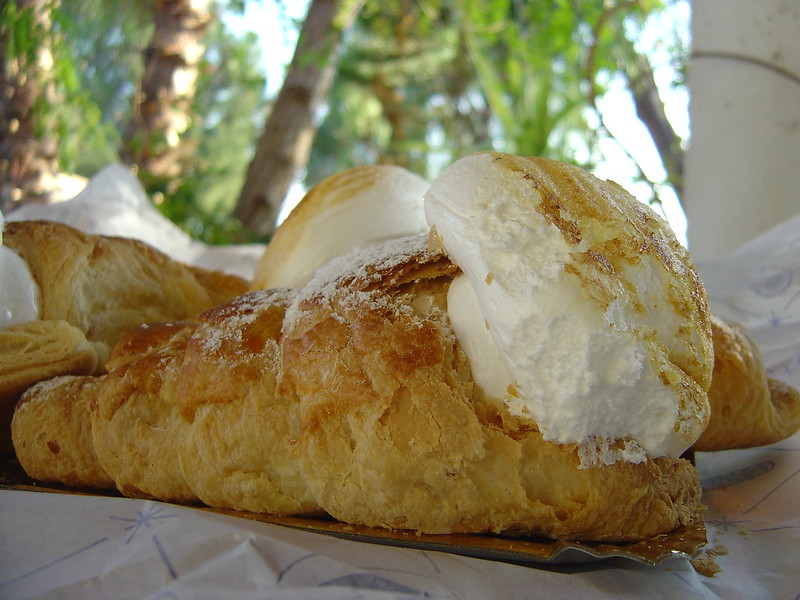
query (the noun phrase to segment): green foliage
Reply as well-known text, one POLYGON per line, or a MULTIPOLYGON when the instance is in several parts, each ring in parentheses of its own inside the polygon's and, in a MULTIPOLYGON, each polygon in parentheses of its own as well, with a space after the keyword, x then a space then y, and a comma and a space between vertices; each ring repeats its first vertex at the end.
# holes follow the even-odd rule
MULTIPOLYGON (((638 57, 635 41, 647 17, 662 6, 661 0, 407 0, 368 0, 353 31, 349 32, 334 87, 327 103, 305 175, 307 186, 350 166, 383 162, 397 163, 430 178, 456 157, 478 150, 494 149, 523 154, 548 156, 589 165, 600 158, 597 141, 603 133, 590 125, 593 98, 603 95, 605 83, 638 57)), ((122 135, 130 119, 133 94, 142 74, 142 52, 153 32, 152 0, 119 3, 100 0, 67 1, 54 5, 52 31, 44 31, 30 14, 16 11, 16 2, 2 2, 0 29, 8 54, 30 62, 44 43, 52 49, 54 94, 39 105, 41 131, 57 136, 63 168, 89 176, 118 158, 122 135)), ((191 151, 180 159, 180 175, 167 181, 142 181, 148 193, 159 201, 161 211, 197 238, 210 242, 251 241, 240 224, 230 218, 268 108, 258 40, 253 34, 236 36, 218 18, 203 40, 207 45, 185 139, 191 151)), ((217 15, 242 12, 247 2, 283 0, 216 0, 217 15)), ((685 49, 674 48, 670 56, 685 56, 685 49)))
POLYGON ((476 0, 456 0, 467 46, 479 80, 502 132, 498 143, 499 149, 517 154, 540 155, 576 161, 576 139, 585 139, 584 154, 590 154, 593 137, 586 118, 588 100, 587 85, 594 94, 601 94, 603 76, 620 68, 614 51, 625 32, 625 26, 634 28, 644 15, 641 3, 549 0, 533 2, 516 2, 512 0, 494 0, 489 4, 476 0), (570 135, 581 131, 581 136, 570 135))
POLYGON ((466 62, 458 25, 447 1, 432 0, 416 3, 409 10, 409 2, 401 0, 367 2, 348 41, 329 100, 327 113, 315 140, 305 182, 310 185, 337 171, 360 164, 388 162, 402 165, 424 176, 432 176, 440 165, 456 155, 474 150, 486 142, 486 103, 481 90, 470 84, 475 79, 471 68, 466 62))
POLYGON ((7 59, 14 58, 24 63, 31 64, 36 63, 38 50, 47 33, 37 21, 31 7, 21 10, 15 2, 5 1, 0 8, 0 34, 5 44, 4 49, 7 59))
MULTIPOLYGON (((261 68, 258 42, 252 34, 239 38, 228 31, 220 19, 216 19, 204 39, 208 49, 202 61, 195 99, 190 113, 191 125, 185 136, 191 150, 182 160, 180 176, 169 180, 151 180, 143 173, 140 178, 148 195, 156 200, 160 211, 197 238, 212 243, 251 240, 239 223, 229 217, 237 196, 266 108, 264 75, 261 68)), ((143 70, 142 53, 151 38, 154 25, 151 0, 120 3, 96 0, 63 2, 53 13, 53 34, 54 78, 62 101, 55 103, 42 101, 42 110, 48 117, 40 120, 59 141, 59 158, 64 169, 90 177, 109 163, 118 161, 122 138, 131 117, 132 98, 143 70)), ((222 9, 242 12, 243 2, 219 0, 222 9)))
MULTIPOLYGON (((59 160, 65 170, 86 174, 84 157, 91 157, 93 170, 107 163, 115 154, 106 140, 114 135, 113 128, 104 123, 99 107, 83 84, 80 65, 71 49, 71 42, 79 37, 73 34, 73 19, 59 2, 46 2, 43 9, 44 19, 37 19, 31 7, 19 11, 16 2, 3 2, 0 26, 0 33, 5 42, 6 60, 16 60, 22 70, 36 78, 40 91, 33 106, 38 138, 57 139, 59 160), (45 51, 51 59, 39 60, 45 51), (44 25, 49 18, 50 27, 44 25)), ((84 3, 64 3, 71 6, 84 3)))
POLYGON ((131 97, 142 71, 141 52, 153 28, 149 19, 149 2, 145 0, 122 3, 109 3, 102 0, 81 0, 81 2, 61 2, 54 12, 54 30, 61 44, 53 51, 57 61, 63 63, 72 76, 65 72, 57 72, 56 81, 70 80, 74 82, 63 102, 57 109, 65 126, 59 133, 62 149, 60 155, 63 169, 89 177, 111 162, 119 161, 119 150, 125 125, 130 117, 131 97))
MULTIPOLYGON (((316 139, 306 177, 307 186, 336 171, 357 164, 381 162, 400 164, 430 178, 456 157, 478 150, 498 150, 522 154, 548 156, 591 168, 604 159, 603 149, 611 135, 603 126, 596 100, 602 97, 611 81, 619 81, 651 51, 637 43, 644 26, 673 0, 539 0, 533 3, 518 0, 369 0, 349 40, 326 115, 316 139), (400 118, 377 90, 386 85, 403 98, 400 118)), ((668 54, 677 61, 686 56, 685 48, 673 47, 668 54)), ((655 188, 664 183, 648 182, 640 170, 640 178, 655 188)))
POLYGON ((603 94, 605 84, 633 58, 620 51, 631 47, 647 16, 660 7, 661 1, 538 0, 532 3, 513 0, 368 1, 348 41, 325 119, 316 138, 306 180, 309 185, 338 170, 362 163, 396 162, 430 177, 455 157, 477 150, 493 149, 520 154, 548 156, 589 166, 600 157, 598 137, 603 133, 590 126, 593 98, 603 94), (383 85, 402 96, 402 118, 397 118, 378 91, 383 85))

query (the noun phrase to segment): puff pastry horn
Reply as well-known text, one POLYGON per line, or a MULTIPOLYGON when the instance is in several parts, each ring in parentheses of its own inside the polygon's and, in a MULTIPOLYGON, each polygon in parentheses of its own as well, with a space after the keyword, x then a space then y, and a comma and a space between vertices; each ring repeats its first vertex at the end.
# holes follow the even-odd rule
POLYGON ((712 320, 712 337, 714 346, 715 360, 709 399, 712 407, 710 420, 704 432, 693 446, 694 451, 711 451, 760 446, 781 441, 800 430, 800 393, 794 388, 767 375, 759 349, 742 325, 715 316, 712 320))
POLYGON ((646 538, 700 518, 702 510, 697 472, 687 460, 664 457, 639 463, 622 462, 582 469, 577 446, 547 442, 532 422, 512 415, 504 406, 487 400, 475 384, 468 359, 457 342, 446 313, 447 289, 459 269, 442 254, 427 252, 425 238, 410 238, 384 244, 379 254, 354 254, 323 267, 288 313, 282 340, 283 368, 278 389, 300 402, 302 463, 306 479, 322 508, 344 522, 435 533, 466 532, 496 532, 536 534, 559 538, 620 541, 646 538))

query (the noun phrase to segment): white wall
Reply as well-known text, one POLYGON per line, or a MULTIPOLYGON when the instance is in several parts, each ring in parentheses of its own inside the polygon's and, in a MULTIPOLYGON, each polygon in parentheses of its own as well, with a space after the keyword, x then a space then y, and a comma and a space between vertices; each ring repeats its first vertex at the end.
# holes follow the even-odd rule
POLYGON ((684 193, 684 207, 688 222, 688 243, 690 251, 697 261, 719 257, 765 230, 800 211, 800 0, 692 0, 692 57, 689 69, 691 141, 687 156, 684 193))

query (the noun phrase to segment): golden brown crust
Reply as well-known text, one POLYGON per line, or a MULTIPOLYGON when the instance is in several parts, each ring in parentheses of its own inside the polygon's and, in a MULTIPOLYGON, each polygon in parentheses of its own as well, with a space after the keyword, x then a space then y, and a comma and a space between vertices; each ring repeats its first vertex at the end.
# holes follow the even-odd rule
POLYGON ((177 387, 181 413, 191 422, 180 450, 181 468, 186 480, 201 500, 210 506, 276 514, 310 513, 319 511, 300 473, 297 456, 298 414, 296 403, 276 394, 276 378, 280 369, 279 342, 285 309, 293 297, 293 292, 277 289, 246 294, 204 313, 188 342, 177 387))
POLYGON ((800 429, 800 393, 790 386, 768 377, 758 347, 742 326, 715 316, 712 321, 715 361, 709 398, 712 408, 708 426, 692 448, 699 451, 710 451, 752 447, 775 443, 792 435, 800 429))
POLYGON ((56 482, 68 486, 104 489, 114 487, 114 483, 101 466, 94 451, 91 428, 90 406, 103 377, 85 376, 60 376, 50 380, 41 382, 26 391, 16 408, 11 426, 15 452, 20 464, 29 476, 37 480, 56 482))
POLYGON ((296 398, 301 407, 301 451, 306 478, 321 506, 335 517, 347 522, 436 533, 493 531, 544 535, 561 538, 623 541, 645 538, 699 518, 702 510, 696 470, 681 459, 660 459, 639 464, 623 463, 580 470, 576 448, 545 442, 535 429, 527 428, 498 406, 489 405, 473 383, 469 365, 447 320, 445 295, 454 271, 443 256, 425 253, 424 245, 411 245, 390 260, 365 261, 328 284, 305 292, 297 311, 291 311, 284 328, 281 392, 296 398), (429 265, 420 279, 408 278, 408 261, 429 265))
POLYGON ((36 385, 17 409, 15 441, 23 468, 33 477, 69 485, 116 486, 124 495, 182 502, 200 499, 211 506, 277 514, 307 514, 320 512, 301 476, 296 454, 298 431, 297 407, 274 392, 280 364, 278 344, 285 310, 295 294, 287 289, 252 292, 210 309, 193 322, 144 324, 122 337, 108 361, 109 373, 101 377, 66 378, 36 385), (106 478, 92 478, 88 457, 94 457, 95 469, 106 478), (59 455, 52 459, 53 448, 59 455))
POLYGON ((198 499, 184 479, 179 464, 178 451, 189 424, 179 416, 175 388, 186 343, 194 325, 187 323, 172 330, 173 335, 165 342, 163 329, 143 326, 129 335, 145 338, 140 344, 130 341, 119 349, 120 354, 126 348, 147 348, 151 349, 130 359, 116 357, 116 348, 109 362, 115 362, 118 366, 105 375, 92 406, 91 415, 93 443, 99 462, 121 492, 127 496, 179 502, 192 502, 198 499))
POLYGON ((193 321, 178 321, 174 322, 142 324, 123 335, 115 345, 106 363, 107 370, 111 371, 154 352, 171 343, 176 334, 192 325, 193 321))

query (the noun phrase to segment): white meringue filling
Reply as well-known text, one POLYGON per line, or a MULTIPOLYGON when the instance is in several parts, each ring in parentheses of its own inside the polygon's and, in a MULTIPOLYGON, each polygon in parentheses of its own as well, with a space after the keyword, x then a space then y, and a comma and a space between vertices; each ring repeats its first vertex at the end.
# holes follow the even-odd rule
POLYGON ((513 382, 489 332, 488 325, 482 315, 472 287, 467 277, 460 275, 455 278, 449 289, 447 299, 447 310, 451 325, 461 346, 470 362, 472 372, 475 383, 480 386, 486 396, 498 399, 506 398, 510 386, 513 382))
POLYGON ((0 212, 0 330, 18 324, 38 319, 40 314, 39 299, 39 290, 27 264, 15 251, 2 245, 2 232, 4 228, 4 220, 0 212))
POLYGON ((694 433, 680 430, 686 403, 679 385, 666 383, 682 376, 669 360, 650 323, 645 327, 624 294, 607 306, 587 293, 585 281, 572 273, 581 248, 566 240, 559 228, 534 209, 543 199, 527 182, 523 188, 509 180, 498 182, 478 156, 456 162, 435 181, 425 197, 426 218, 440 237, 449 257, 461 268, 473 294, 466 292, 460 279, 454 282, 448 300, 448 312, 457 336, 469 359, 477 382, 487 394, 504 399, 511 413, 535 420, 547 441, 579 444, 583 464, 611 463, 620 460, 639 462, 649 456, 679 456, 695 439, 694 433), (507 393, 509 383, 513 383, 515 394, 507 393))

